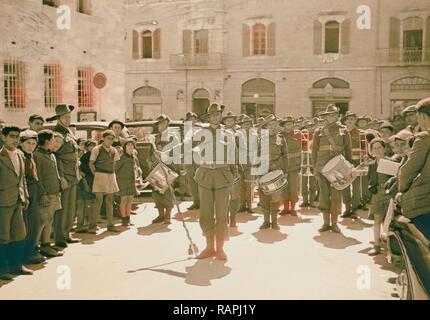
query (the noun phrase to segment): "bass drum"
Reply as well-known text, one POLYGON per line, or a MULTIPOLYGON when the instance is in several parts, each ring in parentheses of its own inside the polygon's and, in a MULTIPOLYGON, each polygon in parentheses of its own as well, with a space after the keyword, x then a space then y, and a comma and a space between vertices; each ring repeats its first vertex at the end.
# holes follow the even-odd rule
POLYGON ((151 171, 145 180, 145 182, 149 182, 153 188, 159 192, 159 193, 163 194, 169 189, 169 185, 173 187, 173 183, 174 184, 179 175, 164 164, 159 161, 151 171))
POLYGON ((276 170, 267 173, 259 179, 259 186, 260 192, 264 195, 271 196, 271 202, 276 202, 281 200, 281 192, 287 185, 287 180, 285 175, 282 170, 276 170))

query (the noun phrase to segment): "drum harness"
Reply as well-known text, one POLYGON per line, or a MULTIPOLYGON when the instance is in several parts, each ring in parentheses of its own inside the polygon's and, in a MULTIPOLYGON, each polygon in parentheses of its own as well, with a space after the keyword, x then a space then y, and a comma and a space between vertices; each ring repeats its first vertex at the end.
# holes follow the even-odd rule
MULTIPOLYGON (((192 254, 196 255, 200 252, 197 246, 193 241, 190 234, 189 230, 185 222, 185 220, 181 216, 180 220, 182 221, 182 225, 185 230, 186 234, 186 236, 189 242, 188 253, 189 256, 194 255, 192 254)), ((171 192, 173 200, 177 208, 179 216, 183 214, 182 213, 179 206, 179 203, 176 197, 173 189, 169 181, 168 177, 167 172, 163 166, 162 170, 165 176, 165 178, 169 188, 170 193, 171 192)), ((159 162, 163 163, 160 156, 156 153, 154 151, 154 154, 159 162)), ((153 143, 154 150, 157 150, 155 143, 153 143)))

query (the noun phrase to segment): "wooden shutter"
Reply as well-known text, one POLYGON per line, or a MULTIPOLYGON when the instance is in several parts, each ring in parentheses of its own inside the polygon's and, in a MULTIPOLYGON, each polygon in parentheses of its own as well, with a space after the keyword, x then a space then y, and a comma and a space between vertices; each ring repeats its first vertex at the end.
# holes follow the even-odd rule
POLYGON ((156 59, 160 59, 161 57, 161 33, 160 29, 156 29, 153 33, 153 58, 156 59))
POLYGON ((425 61, 429 62, 430 60, 430 15, 428 18, 427 16, 425 27, 425 41, 424 45, 425 55, 425 61))
POLYGON ((390 28, 389 33, 389 52, 388 54, 389 62, 400 62, 400 19, 394 17, 390 17, 389 24, 390 28))
POLYGON ((133 30, 132 33, 132 55, 133 59, 139 59, 139 48, 138 44, 139 40, 139 34, 137 31, 133 30))
POLYGON ((189 30, 183 30, 183 54, 191 54, 191 31, 189 30))
POLYGON ((318 21, 315 20, 314 23, 313 31, 314 43, 313 54, 316 55, 321 55, 322 53, 322 24, 318 21))
POLYGON ((243 24, 242 33, 242 40, 243 56, 245 57, 250 55, 250 29, 248 25, 247 24, 243 24))
POLYGON ((267 39, 267 55, 270 56, 275 56, 276 54, 276 25, 275 23, 271 23, 268 25, 267 34, 268 34, 267 39))
POLYGON ((345 19, 341 24, 341 48, 340 50, 341 54, 349 54, 350 50, 350 25, 351 23, 349 19, 345 19))

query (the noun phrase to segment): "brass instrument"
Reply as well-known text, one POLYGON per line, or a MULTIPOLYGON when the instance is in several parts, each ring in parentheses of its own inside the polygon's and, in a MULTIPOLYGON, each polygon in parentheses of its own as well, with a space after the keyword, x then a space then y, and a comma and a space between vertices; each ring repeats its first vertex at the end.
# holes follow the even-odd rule
POLYGON ((309 130, 305 129, 301 131, 301 143, 302 147, 301 158, 301 168, 300 172, 301 176, 308 177, 313 176, 313 174, 311 170, 310 155, 311 157, 310 144, 310 134, 309 130))

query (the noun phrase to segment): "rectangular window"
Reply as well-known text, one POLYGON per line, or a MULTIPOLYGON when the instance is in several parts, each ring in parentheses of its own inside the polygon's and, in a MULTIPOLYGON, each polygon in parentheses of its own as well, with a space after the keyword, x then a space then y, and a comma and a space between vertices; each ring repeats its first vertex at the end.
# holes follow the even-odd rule
POLYGON ((93 93, 94 93, 92 81, 93 77, 93 72, 91 68, 87 67, 82 67, 78 69, 78 107, 84 109, 88 109, 93 108, 94 102, 94 98, 93 93))
POLYGON ((90 0, 77 0, 77 11, 80 13, 86 14, 90 15, 91 13, 91 5, 90 0))
POLYGON ((194 36, 194 48, 195 54, 208 54, 208 43, 209 31, 205 29, 201 29, 203 30, 199 30, 195 31, 194 36))
POLYGON ((44 67, 44 74, 45 84, 44 95, 45 107, 49 108, 53 108, 62 101, 62 86, 61 69, 60 65, 56 64, 46 64, 44 67))
POLYGON ((56 0, 43 0, 43 5, 47 5, 53 7, 57 7, 57 5, 56 0))
POLYGON ((18 108, 25 108, 25 66, 24 62, 16 60, 6 60, 4 63, 4 101, 5 107, 13 109, 18 108))
POLYGON ((329 22, 326 24, 325 33, 325 53, 339 53, 339 37, 340 31, 339 24, 336 22, 329 22))
POLYGON ((146 31, 142 33, 142 45, 143 51, 142 49, 143 54, 143 58, 152 58, 152 32, 150 31, 146 31))

